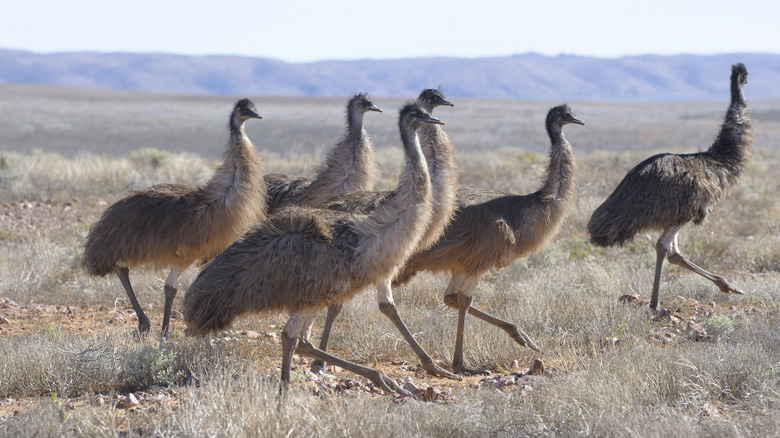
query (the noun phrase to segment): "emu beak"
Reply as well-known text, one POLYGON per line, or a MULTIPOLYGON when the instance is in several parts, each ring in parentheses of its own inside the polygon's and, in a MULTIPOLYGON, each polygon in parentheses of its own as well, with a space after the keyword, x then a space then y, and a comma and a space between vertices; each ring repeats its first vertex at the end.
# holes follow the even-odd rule
POLYGON ((567 120, 565 120, 569 123, 572 123, 582 125, 583 125, 584 127, 585 123, 578 119, 572 116, 568 116, 567 120))
POLYGON ((444 122, 441 121, 437 118, 432 116, 428 116, 424 121, 423 119, 423 123, 436 124, 440 125, 444 125, 444 122))
POLYGON ((446 100, 442 100, 436 104, 442 106, 447 106, 454 107, 454 104, 446 100))
POLYGON ((377 112, 382 113, 382 110, 378 107, 372 104, 372 105, 368 107, 369 112, 370 111, 373 111, 377 112))
POLYGON ((258 114, 251 110, 247 109, 242 111, 241 115, 246 118, 251 118, 262 119, 262 117, 258 114))

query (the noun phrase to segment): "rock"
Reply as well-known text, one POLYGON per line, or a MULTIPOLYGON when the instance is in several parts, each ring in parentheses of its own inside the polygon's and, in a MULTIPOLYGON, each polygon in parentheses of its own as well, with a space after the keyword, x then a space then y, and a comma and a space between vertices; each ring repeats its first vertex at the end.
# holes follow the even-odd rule
POLYGON ((685 331, 689 331, 691 338, 695 341, 700 341, 705 340, 710 338, 707 332, 705 327, 697 323, 692 321, 688 321, 685 328, 685 331))
POLYGON ((246 334, 245 334, 248 339, 257 339, 261 337, 260 333, 255 331, 251 331, 247 331, 246 334))
POLYGON ((324 368, 318 365, 313 365, 315 366, 312 366, 310 371, 315 375, 317 376, 321 376, 325 374, 326 372, 324 368))
POLYGON ((662 331, 654 333, 651 332, 649 336, 652 339, 664 345, 668 345, 672 343, 676 337, 676 335, 669 331, 662 331))
POLYGON ((407 382, 403 385, 403 389, 409 392, 413 395, 416 395, 420 390, 414 383, 410 382, 407 382))
POLYGON ((668 309, 663 308, 658 311, 656 316, 654 319, 655 321, 659 321, 670 316, 671 316, 671 311, 668 309))
POLYGON ((8 324, 11 322, 8 319, 1 315, 0 316, 0 325, 4 324, 8 324))
POLYGON ((183 319, 183 315, 182 312, 176 310, 172 310, 170 316, 171 320, 181 320, 183 319))
POLYGON ((640 301, 641 297, 637 294, 625 294, 621 296, 620 296, 618 300, 621 303, 631 303, 640 301))
POLYGON ((329 367, 328 365, 328 372, 332 374, 337 374, 342 372, 343 371, 342 368, 334 365, 330 365, 329 367))
POLYGON ((516 383, 517 377, 512 375, 506 375, 498 378, 498 387, 504 387, 508 386, 513 385, 516 383))
POLYGON ((534 387, 539 386, 543 379, 537 376, 525 375, 526 376, 521 376, 517 379, 516 384, 521 387, 527 386, 530 387, 534 387))
POLYGON ((436 388, 430 386, 422 393, 421 398, 426 401, 432 401, 440 397, 442 393, 442 391, 436 388))
POLYGON ((137 398, 133 393, 129 393, 125 401, 124 400, 124 405, 123 407, 127 408, 131 408, 136 407, 140 404, 137 398))
POLYGON ((18 308, 20 307, 18 303, 8 298, 0 298, 0 308, 18 308))
POLYGON ((545 370, 544 369, 544 365, 541 359, 534 359, 531 364, 529 368, 529 370, 527 374, 534 375, 543 375, 545 370))

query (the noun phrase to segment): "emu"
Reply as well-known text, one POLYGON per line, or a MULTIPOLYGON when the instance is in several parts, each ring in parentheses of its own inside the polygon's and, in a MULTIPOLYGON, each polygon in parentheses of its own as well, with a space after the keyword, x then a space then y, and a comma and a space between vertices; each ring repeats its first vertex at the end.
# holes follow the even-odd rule
POLYGON ((171 269, 164 286, 165 302, 162 331, 167 334, 172 304, 177 293, 179 275, 191 264, 217 255, 246 231, 257 221, 265 217, 265 184, 263 180, 259 156, 244 130, 245 121, 253 118, 260 119, 253 102, 248 99, 240 99, 234 106, 229 119, 230 140, 227 144, 222 164, 204 186, 193 187, 177 184, 160 184, 134 192, 108 207, 97 222, 91 226, 87 236, 82 264, 87 274, 103 276, 113 271, 119 278, 138 318, 139 333, 148 333, 151 324, 137 300, 129 280, 129 268, 144 265, 167 266, 171 269))
MULTIPOLYGON (((423 153, 425 155, 433 190, 432 201, 433 212, 431 221, 428 225, 415 251, 419 251, 428 248, 439 238, 454 215, 458 175, 458 168, 453 145, 445 131, 438 124, 426 124, 419 128, 418 133, 423 153)), ((438 366, 419 344, 398 314, 393 298, 391 283, 392 278, 385 278, 376 283, 378 304, 381 312, 391 320, 404 337, 420 360, 423 368, 432 375, 460 380, 460 376, 451 373, 438 366)), ((324 204, 323 208, 349 212, 369 213, 387 201, 387 197, 396 196, 391 192, 346 192, 336 196, 324 204)), ((429 113, 437 106, 454 106, 451 102, 447 101, 439 89, 424 89, 417 99, 417 103, 429 113)), ((329 307, 320 342, 320 350, 326 350, 332 326, 342 307, 341 303, 329 307)), ((324 368, 324 362, 317 360, 312 363, 312 369, 324 368)))
POLYGON ((269 174, 264 177, 268 188, 267 194, 268 212, 269 216, 285 205, 317 206, 335 194, 355 190, 371 190, 375 182, 377 171, 375 159, 375 153, 371 139, 363 127, 363 119, 365 112, 383 112, 380 108, 373 104, 367 94, 359 93, 350 98, 346 107, 346 133, 331 149, 313 178, 305 177, 292 177, 281 174, 269 174))
POLYGON ((680 252, 677 242, 677 233, 688 223, 700 224, 720 200, 730 192, 741 175, 752 150, 752 123, 748 112, 743 90, 748 74, 745 66, 739 63, 732 66, 730 85, 731 100, 719 133, 708 151, 689 154, 676 154, 666 153, 652 156, 630 170, 614 191, 593 213, 588 224, 588 230, 592 242, 599 246, 621 245, 633 239, 636 234, 645 230, 662 230, 656 245, 657 259, 650 308, 657 309, 662 265, 665 258, 672 263, 690 270, 715 283, 723 293, 743 293, 724 279, 688 261, 680 252))
POLYGON ((404 284, 419 271, 449 271, 452 275, 444 296, 444 304, 459 311, 456 342, 453 358, 453 371, 459 374, 473 375, 490 373, 469 368, 464 363, 463 348, 466 312, 502 329, 517 343, 538 351, 536 344, 516 325, 479 310, 471 305, 475 289, 482 275, 490 269, 504 267, 517 258, 540 249, 555 236, 576 199, 577 168, 570 145, 563 135, 562 127, 567 124, 585 124, 573 115, 568 105, 563 104, 549 110, 545 124, 551 142, 549 162, 544 183, 539 190, 531 194, 521 195, 469 188, 458 189, 457 210, 451 223, 439 240, 430 248, 411 256, 393 284, 404 284))
POLYGON ((291 313, 282 333, 282 366, 281 377, 284 387, 289 383, 292 357, 294 352, 332 363, 370 379, 387 391, 409 394, 383 372, 340 359, 313 346, 308 338, 311 325, 319 309, 348 300, 367 286, 394 273, 417 245, 421 233, 431 217, 431 184, 416 130, 420 125, 440 122, 414 103, 409 103, 400 110, 399 125, 406 161, 395 196, 369 215, 293 206, 284 209, 260 223, 243 237, 205 265, 185 294, 184 315, 189 331, 196 335, 224 329, 238 316, 249 312, 272 311, 287 311, 291 313))

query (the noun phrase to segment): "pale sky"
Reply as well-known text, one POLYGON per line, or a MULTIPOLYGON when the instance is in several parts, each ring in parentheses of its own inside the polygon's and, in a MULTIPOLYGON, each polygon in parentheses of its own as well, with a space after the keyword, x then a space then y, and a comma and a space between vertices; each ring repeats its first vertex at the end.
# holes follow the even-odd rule
POLYGON ((675 0, 616 1, 600 0, 556 1, 489 0, 449 1, 372 0, 264 1, 136 0, 121 2, 101 0, 4 1, 0 15, 0 48, 29 50, 42 53, 66 51, 129 52, 161 52, 194 55, 237 55, 272 58, 293 62, 331 60, 403 58, 438 56, 471 57, 503 56, 529 52, 551 55, 566 54, 605 57, 645 54, 712 54, 732 52, 757 52, 780 53, 780 2, 773 0, 675 0))

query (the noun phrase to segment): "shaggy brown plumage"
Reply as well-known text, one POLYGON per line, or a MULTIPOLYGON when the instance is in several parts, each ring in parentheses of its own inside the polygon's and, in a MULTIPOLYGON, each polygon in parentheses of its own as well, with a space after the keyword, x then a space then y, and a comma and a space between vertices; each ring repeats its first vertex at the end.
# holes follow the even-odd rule
POLYGON ((611 195, 594 212, 587 226, 593 243, 600 246, 621 245, 633 239, 637 233, 647 230, 663 230, 656 245, 657 259, 654 283, 650 306, 653 310, 657 308, 661 268, 664 259, 693 271, 714 282, 724 292, 742 293, 721 277, 713 274, 687 261, 678 251, 675 234, 689 221, 699 225, 720 200, 729 193, 741 175, 752 150, 752 123, 747 109, 742 86, 747 83, 747 70, 742 63, 732 66, 731 81, 731 102, 717 138, 707 151, 682 155, 666 153, 652 156, 630 170, 611 195))
POLYGON ((396 279, 395 284, 403 284, 419 271, 448 271, 453 274, 444 296, 444 304, 460 310, 453 364, 454 372, 465 374, 482 374, 486 372, 466 368, 463 357, 463 337, 465 318, 467 312, 506 331, 518 344, 539 350, 524 332, 515 325, 483 312, 471 306, 472 296, 481 276, 491 268, 501 268, 516 259, 541 248, 554 236, 576 200, 577 169, 570 145, 563 136, 562 126, 569 123, 584 124, 573 116, 568 105, 559 105, 548 112, 545 124, 551 142, 549 163, 544 184, 538 191, 525 195, 516 195, 494 191, 465 188, 458 190, 457 209, 454 218, 442 237, 429 249, 416 254, 410 258, 396 279))
POLYGON ((224 329, 237 317, 248 312, 273 311, 288 311, 292 313, 282 333, 282 381, 288 384, 293 351, 335 364, 371 379, 389 391, 406 392, 380 371, 367 368, 339 359, 316 348, 308 342, 309 329, 318 310, 327 306, 346 301, 368 285, 395 272, 417 245, 422 231, 431 217, 431 184, 416 132, 421 123, 441 123, 415 104, 409 103, 401 110, 399 126, 407 160, 394 199, 369 215, 338 212, 331 210, 288 207, 261 223, 207 264, 187 291, 184 303, 184 315, 189 329, 194 335, 224 329))
MULTIPOLYGON (((458 169, 453 145, 445 131, 437 124, 428 124, 419 128, 418 133, 432 183, 433 192, 432 199, 433 212, 431 220, 424 232, 415 252, 429 248, 441 235, 454 214, 458 175, 458 169)), ((438 366, 419 344, 398 314, 393 298, 390 277, 377 282, 377 292, 380 309, 397 327, 418 357, 424 369, 432 375, 460 379, 460 377, 449 372, 438 366)), ((322 207, 342 211, 368 213, 388 202, 395 196, 395 192, 345 192, 326 202, 322 207)), ((427 89, 422 91, 417 100, 418 104, 430 113, 437 106, 454 106, 446 100, 440 90, 427 89)), ((326 350, 333 323, 343 307, 340 303, 329 307, 320 343, 320 350, 326 350)), ((325 367, 323 361, 315 361, 312 365, 312 369, 325 367)))
POLYGON ((346 133, 331 149, 313 178, 305 177, 293 177, 282 174, 269 174, 264 177, 267 185, 268 214, 272 214, 280 208, 288 205, 317 206, 331 197, 344 191, 371 190, 375 182, 377 171, 373 144, 368 134, 363 128, 363 118, 365 113, 370 111, 383 112, 374 105, 366 94, 362 93, 351 97, 346 106, 346 133))
POLYGON ((114 271, 119 277, 139 319, 139 331, 147 332, 151 324, 138 303, 129 281, 129 267, 148 265, 172 268, 165 285, 165 304, 162 331, 167 331, 172 303, 177 291, 179 274, 194 262, 214 257, 247 230, 258 220, 264 218, 265 204, 265 190, 259 156, 244 130, 244 122, 251 118, 260 118, 251 100, 241 99, 235 105, 229 120, 230 137, 222 164, 203 187, 192 187, 176 184, 161 184, 137 191, 118 201, 105 210, 98 222, 92 225, 87 236, 82 264, 88 274, 103 276, 114 271))

